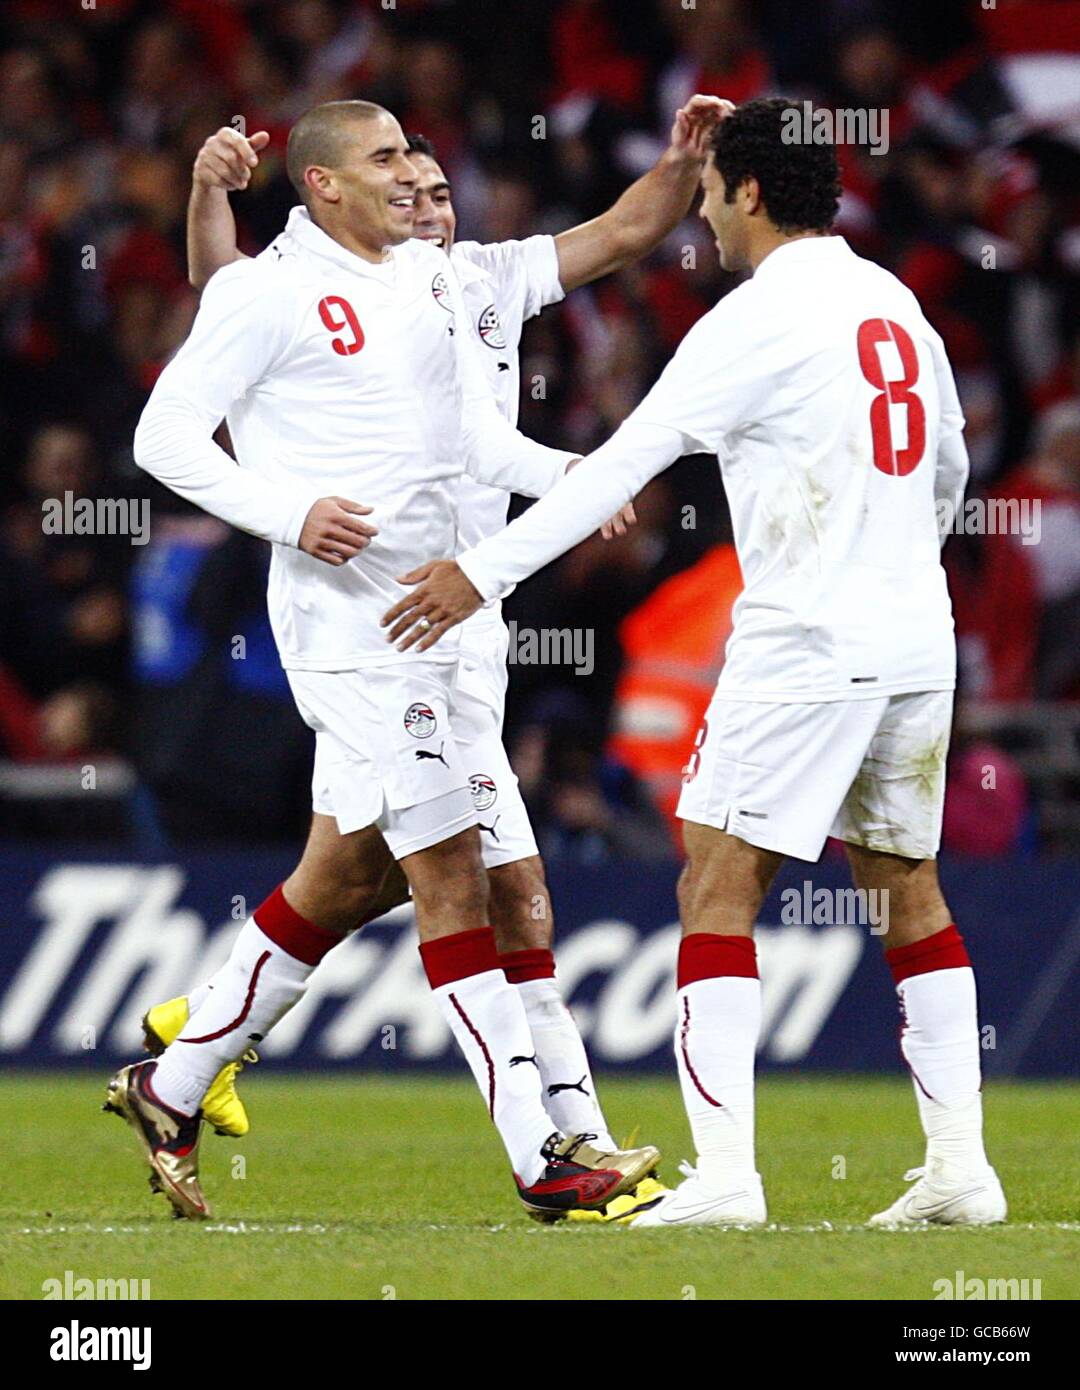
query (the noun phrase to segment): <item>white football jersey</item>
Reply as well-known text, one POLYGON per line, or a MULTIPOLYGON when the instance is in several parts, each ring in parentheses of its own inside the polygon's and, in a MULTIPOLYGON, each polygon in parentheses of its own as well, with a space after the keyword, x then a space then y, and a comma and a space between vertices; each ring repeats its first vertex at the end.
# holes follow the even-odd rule
POLYGON ((718 455, 746 589, 737 602, 718 695, 735 700, 811 701, 952 688, 956 678, 951 607, 940 557, 937 499, 954 500, 966 482, 967 460, 961 433, 964 423, 943 345, 908 288, 880 266, 856 256, 839 236, 800 238, 771 252, 750 279, 723 299, 691 329, 655 386, 614 436, 508 529, 458 559, 485 598, 520 580, 581 540, 683 452, 706 451, 718 455))
MULTIPOLYGON (((526 440, 501 417, 478 362, 453 269, 442 251, 411 239, 375 266, 348 251, 314 224, 304 208, 295 208, 284 232, 257 258, 233 263, 211 277, 189 338, 161 375, 136 430, 135 460, 174 490, 229 522, 274 542, 268 597, 271 622, 285 668, 341 671, 376 661, 416 659, 390 648, 378 620, 405 591, 396 578, 432 556, 455 552, 459 484, 463 468, 504 489, 538 495, 555 484, 570 457, 526 440), (308 510, 315 499, 342 496, 371 506, 380 533, 360 554, 338 568, 295 548, 308 510), (209 438, 224 416, 240 467, 209 438)), ((452 643, 441 659, 456 658, 452 643)))
MULTIPOLYGON (((469 323, 480 346, 480 359, 500 412, 511 425, 517 424, 520 398, 519 348, 524 322, 565 297, 559 279, 557 253, 553 236, 537 235, 524 239, 488 244, 457 242, 449 255, 457 274, 469 323)), ((506 526, 509 496, 466 475, 462 480, 459 498, 459 547, 465 549, 506 526)))

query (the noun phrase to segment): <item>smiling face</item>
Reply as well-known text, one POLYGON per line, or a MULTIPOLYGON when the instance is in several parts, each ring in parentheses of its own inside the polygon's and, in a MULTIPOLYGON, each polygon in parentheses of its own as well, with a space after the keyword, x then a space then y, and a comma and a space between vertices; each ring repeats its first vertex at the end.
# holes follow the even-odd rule
POLYGON ((703 170, 701 180, 703 197, 699 215, 707 222, 714 235, 722 269, 731 272, 747 269, 750 265, 748 239, 750 203, 756 201, 756 180, 748 180, 736 189, 732 203, 725 201, 725 184, 710 153, 703 170))
POLYGON ((445 174, 436 160, 428 155, 416 152, 409 156, 417 171, 418 177, 415 194, 415 210, 413 236, 432 243, 449 254, 453 244, 456 228, 456 216, 453 207, 450 186, 445 174))
POLYGON ((303 174, 315 220, 342 230, 368 251, 380 255, 383 247, 400 245, 412 236, 417 172, 408 155, 407 143, 398 122, 386 111, 365 119, 351 120, 336 145, 333 165, 310 165, 303 174))

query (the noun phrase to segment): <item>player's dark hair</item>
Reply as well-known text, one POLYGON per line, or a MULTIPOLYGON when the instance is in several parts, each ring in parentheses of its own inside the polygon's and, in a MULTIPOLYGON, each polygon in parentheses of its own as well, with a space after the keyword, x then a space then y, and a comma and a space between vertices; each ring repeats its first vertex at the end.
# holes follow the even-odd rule
POLYGON ((342 163, 343 145, 351 125, 387 113, 385 108, 375 103, 361 100, 343 100, 323 103, 304 112, 290 130, 286 152, 286 174, 295 189, 306 205, 309 195, 304 179, 305 171, 314 164, 334 168, 342 163))
POLYGON ((793 110, 801 121, 802 109, 797 103, 781 98, 750 100, 717 126, 712 139, 713 159, 725 185, 725 201, 731 203, 739 186, 751 176, 757 180, 770 221, 782 232, 827 231, 835 220, 841 191, 835 147, 830 143, 786 142, 781 136, 795 124, 795 118, 784 114, 793 110))
POLYGON ((439 163, 434 143, 424 135, 417 133, 406 135, 409 154, 421 154, 439 163))

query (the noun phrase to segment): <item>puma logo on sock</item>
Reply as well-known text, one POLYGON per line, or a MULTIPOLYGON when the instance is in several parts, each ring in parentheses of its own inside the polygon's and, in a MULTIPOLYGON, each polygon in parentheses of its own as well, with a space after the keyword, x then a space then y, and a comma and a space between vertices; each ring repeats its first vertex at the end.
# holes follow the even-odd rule
POLYGON ((552 1097, 561 1092, 575 1090, 581 1092, 584 1096, 588 1096, 589 1094, 585 1087, 584 1083, 587 1078, 587 1073, 576 1083, 557 1083, 553 1084, 548 1087, 548 1096, 552 1097))

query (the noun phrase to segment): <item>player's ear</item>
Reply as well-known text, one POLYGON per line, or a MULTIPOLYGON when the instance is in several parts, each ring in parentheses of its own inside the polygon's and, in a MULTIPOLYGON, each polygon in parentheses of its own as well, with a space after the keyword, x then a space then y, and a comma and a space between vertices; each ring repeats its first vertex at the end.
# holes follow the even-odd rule
POLYGON ((759 181, 753 176, 748 176, 740 186, 739 193, 743 206, 743 210, 750 215, 757 213, 763 207, 759 181))
POLYGON ((313 199, 318 201, 334 203, 340 200, 340 192, 336 186, 336 182, 331 172, 320 166, 311 166, 304 172, 304 181, 313 199))

